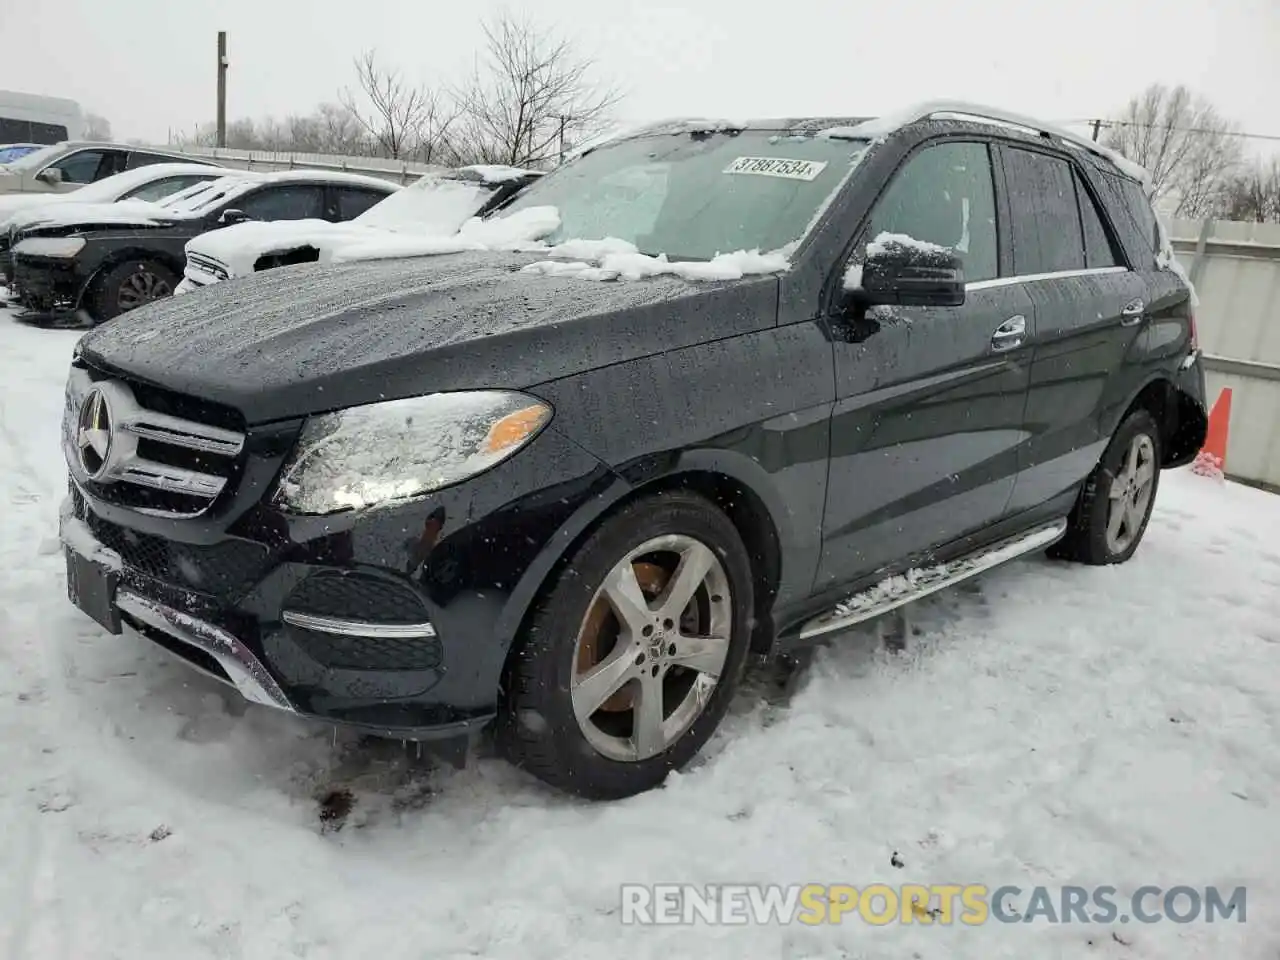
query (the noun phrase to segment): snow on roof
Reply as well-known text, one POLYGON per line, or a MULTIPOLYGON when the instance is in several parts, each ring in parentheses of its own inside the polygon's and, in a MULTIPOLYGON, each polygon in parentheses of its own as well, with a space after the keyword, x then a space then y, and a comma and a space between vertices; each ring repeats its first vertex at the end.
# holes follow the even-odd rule
POLYGON ((393 192, 402 186, 385 178, 342 171, 303 169, 297 169, 254 174, 267 182, 313 182, 344 183, 378 188, 393 192))

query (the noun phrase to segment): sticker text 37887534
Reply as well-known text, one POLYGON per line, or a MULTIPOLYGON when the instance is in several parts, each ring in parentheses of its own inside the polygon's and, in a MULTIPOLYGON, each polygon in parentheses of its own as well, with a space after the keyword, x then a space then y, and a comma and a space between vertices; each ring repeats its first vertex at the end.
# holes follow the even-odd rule
POLYGON ((771 157, 738 157, 722 171, 727 174, 744 174, 813 181, 828 164, 824 161, 797 160, 771 157))

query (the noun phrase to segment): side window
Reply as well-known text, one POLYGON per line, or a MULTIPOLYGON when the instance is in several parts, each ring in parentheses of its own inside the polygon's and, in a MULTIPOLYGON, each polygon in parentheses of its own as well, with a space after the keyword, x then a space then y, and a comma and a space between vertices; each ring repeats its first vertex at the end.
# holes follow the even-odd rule
POLYGON ((251 219, 266 221, 277 220, 322 219, 324 211, 324 187, 317 185, 296 185, 266 187, 231 203, 230 207, 240 210, 251 219))
POLYGON ((1085 269, 1084 238, 1071 167, 1068 161, 1035 151, 1007 148, 1004 155, 1009 186, 1012 227, 1011 233, 1016 275, 1029 275, 1085 269))
POLYGON ((334 188, 337 196, 337 216, 339 221, 348 221, 358 216, 385 198, 389 194, 355 188, 334 188))
POLYGON ((196 175, 185 175, 160 179, 136 188, 122 196, 121 199, 137 199, 149 201, 157 201, 187 188, 197 183, 211 179, 211 177, 196 175))
POLYGON ((61 170, 63 183, 87 184, 101 178, 98 170, 105 168, 110 176, 111 165, 108 151, 100 150, 81 150, 73 153, 50 165, 50 167, 61 170))
POLYGON ((1155 213, 1141 185, 1135 181, 1124 179, 1121 183, 1121 189, 1127 200, 1127 206, 1136 220, 1139 229, 1146 242, 1150 244, 1153 254, 1160 249, 1160 240, 1155 213))
POLYGON ((138 151, 133 151, 129 154, 127 168, 133 169, 157 163, 166 162, 166 163, 179 162, 177 158, 138 151))
POLYGON ((963 258, 965 280, 970 282, 993 279, 999 275, 998 245, 992 169, 988 148, 985 144, 973 142, 951 142, 927 147, 913 156, 894 178, 872 212, 868 241, 885 232, 908 235, 914 239, 950 247, 963 258))
POLYGON ((1074 172, 1076 190, 1083 228, 1086 264, 1089 269, 1123 266, 1122 260, 1102 218, 1100 211, 1091 193, 1079 173, 1074 172))

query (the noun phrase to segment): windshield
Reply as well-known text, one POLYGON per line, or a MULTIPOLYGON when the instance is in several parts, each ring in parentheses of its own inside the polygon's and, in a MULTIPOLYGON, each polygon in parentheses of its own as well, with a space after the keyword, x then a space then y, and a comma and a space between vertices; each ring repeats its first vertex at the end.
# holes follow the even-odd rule
POLYGON ((31 151, 7 164, 9 170, 24 171, 35 168, 59 156, 62 151, 58 144, 31 151))
POLYGON ((865 151, 867 143, 761 131, 747 131, 737 134, 647 136, 601 147, 533 183, 503 210, 502 217, 530 207, 555 206, 562 225, 544 240, 551 245, 573 239, 622 239, 652 257, 665 253, 670 260, 705 260, 741 250, 777 251, 801 239, 865 151))
POLYGON ((255 179, 233 176, 227 176, 203 182, 180 191, 160 201, 159 205, 171 216, 181 218, 198 217, 226 199, 240 195, 259 181, 255 179))
POLYGON ((21 157, 40 149, 39 145, 11 145, 0 147, 0 164, 9 164, 21 157))
POLYGON ((353 223, 395 231, 407 229, 424 232, 448 234, 456 233, 464 223, 478 212, 499 185, 456 178, 424 176, 410 186, 391 194, 353 219, 353 223))

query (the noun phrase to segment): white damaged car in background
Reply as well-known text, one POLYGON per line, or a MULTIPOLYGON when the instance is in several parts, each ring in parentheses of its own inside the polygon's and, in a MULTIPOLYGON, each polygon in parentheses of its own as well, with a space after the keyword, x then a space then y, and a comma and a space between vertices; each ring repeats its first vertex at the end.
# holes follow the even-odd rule
POLYGON ((428 175, 374 205, 348 222, 336 223, 316 219, 268 222, 245 222, 200 235, 187 243, 184 278, 175 291, 178 295, 224 280, 280 266, 312 262, 331 262, 340 249, 356 251, 390 235, 453 236, 472 218, 482 217, 502 206, 543 173, 539 171, 500 165, 470 165, 428 175))

